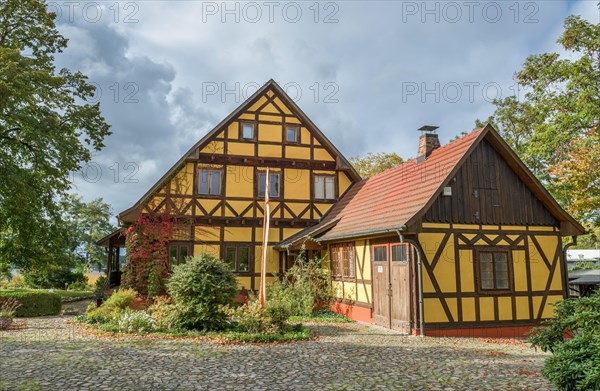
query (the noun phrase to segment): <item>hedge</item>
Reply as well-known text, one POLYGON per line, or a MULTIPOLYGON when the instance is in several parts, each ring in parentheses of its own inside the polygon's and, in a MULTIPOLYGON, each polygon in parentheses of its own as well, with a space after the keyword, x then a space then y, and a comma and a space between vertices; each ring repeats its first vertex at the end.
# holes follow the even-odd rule
POLYGON ((60 313, 61 307, 61 300, 60 296, 54 293, 42 291, 25 291, 10 290, 6 291, 0 291, 0 297, 11 298, 18 300, 21 305, 16 312, 16 317, 31 317, 51 315, 56 315, 60 313))

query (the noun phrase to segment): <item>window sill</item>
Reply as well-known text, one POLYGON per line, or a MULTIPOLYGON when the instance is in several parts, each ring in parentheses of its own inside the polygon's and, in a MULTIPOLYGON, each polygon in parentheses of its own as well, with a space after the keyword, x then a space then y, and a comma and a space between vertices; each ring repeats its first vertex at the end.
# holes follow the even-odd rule
POLYGON ((490 289, 482 290, 484 289, 479 289, 477 293, 481 296, 498 296, 515 293, 515 291, 511 289, 501 289, 503 290, 498 289, 488 290, 490 289))
POLYGON ((196 193, 195 195, 196 197, 205 198, 220 198, 223 196, 220 194, 204 194, 196 193))

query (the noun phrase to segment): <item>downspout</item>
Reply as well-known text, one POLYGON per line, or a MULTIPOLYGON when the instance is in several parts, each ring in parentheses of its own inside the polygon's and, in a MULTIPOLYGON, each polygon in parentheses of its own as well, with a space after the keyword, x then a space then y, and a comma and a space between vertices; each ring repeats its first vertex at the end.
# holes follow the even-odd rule
POLYGON ((419 317, 419 336, 424 338, 424 309, 423 298, 422 275, 422 263, 420 247, 414 240, 404 238, 402 233, 406 228, 406 226, 402 226, 399 230, 395 230, 398 235, 401 243, 408 243, 414 246, 417 254, 417 285, 418 295, 419 317))
POLYGON ((567 251, 569 247, 571 247, 577 245, 577 236, 574 235, 570 238, 572 238, 572 242, 568 243, 563 246, 563 258, 565 266, 565 272, 563 277, 563 281, 565 288, 565 297, 566 299, 570 298, 570 291, 568 275, 567 251))

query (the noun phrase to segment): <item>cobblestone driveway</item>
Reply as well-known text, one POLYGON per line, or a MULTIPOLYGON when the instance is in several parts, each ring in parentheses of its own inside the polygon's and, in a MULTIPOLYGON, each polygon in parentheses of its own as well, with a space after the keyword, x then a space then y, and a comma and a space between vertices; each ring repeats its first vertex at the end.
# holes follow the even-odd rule
POLYGON ((30 329, 0 333, 0 390, 153 390, 239 389, 258 390, 347 390, 378 389, 417 390, 545 390, 552 389, 539 372, 545 356, 521 344, 500 344, 479 340, 406 337, 381 329, 358 324, 323 324, 311 326, 321 337, 314 341, 271 346, 221 345, 204 342, 133 339, 115 340, 99 339, 83 335, 63 319, 58 317, 29 320, 30 329))

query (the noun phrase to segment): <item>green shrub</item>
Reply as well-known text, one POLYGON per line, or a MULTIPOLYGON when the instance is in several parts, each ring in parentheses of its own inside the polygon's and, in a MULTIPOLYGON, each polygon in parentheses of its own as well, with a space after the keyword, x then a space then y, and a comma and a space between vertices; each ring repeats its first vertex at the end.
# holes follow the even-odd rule
POLYGON ((132 289, 120 289, 113 292, 111 296, 99 307, 96 307, 95 303, 91 303, 86 310, 85 318, 88 323, 95 324, 101 324, 116 323, 120 317, 121 312, 129 308, 137 296, 137 293, 132 289))
POLYGON ((28 287, 46 289, 52 288, 63 289, 74 284, 80 283, 87 284, 87 278, 82 271, 73 271, 70 267, 62 266, 51 266, 42 269, 30 270, 23 270, 22 272, 25 282, 28 287))
POLYGON ((267 316, 270 318, 274 327, 279 330, 283 330, 286 323, 292 315, 294 313, 293 302, 288 299, 285 292, 282 288, 282 284, 278 283, 269 285, 267 289, 267 299, 265 303, 265 308, 267 316))
POLYGON ((7 288, 27 288, 27 285, 22 275, 14 275, 6 285, 7 288))
POLYGON ((137 296, 136 290, 129 288, 131 289, 121 289, 114 291, 111 295, 101 306, 110 309, 124 309, 128 308, 137 296))
POLYGON ((24 290, 8 290, 4 291, 0 291, 0 297, 17 299, 21 306, 16 311, 16 317, 31 317, 51 315, 56 315, 60 313, 61 307, 61 300, 60 296, 54 293, 42 291, 24 290))
POLYGON ((252 297, 249 301, 240 306, 228 306, 225 310, 233 329, 238 332, 254 334, 259 333, 264 334, 283 333, 289 330, 291 326, 286 323, 290 317, 290 311, 287 304, 273 300, 266 302, 265 308, 261 308, 259 301, 252 297))
POLYGON ((161 264, 154 264, 151 268, 149 273, 148 278, 147 290, 148 298, 152 298, 166 294, 165 278, 164 280, 165 272, 165 267, 161 264))
POLYGON ((552 352, 553 355, 546 359, 542 372, 559 390, 600 390, 600 291, 589 297, 569 299, 556 303, 555 308, 555 317, 544 322, 544 325, 533 330, 529 340, 533 347, 552 352))
POLYGON ((324 267, 326 259, 317 257, 307 260, 305 256, 305 252, 303 249, 297 259, 296 263, 284 276, 282 280, 271 285, 267 290, 267 302, 274 301, 278 302, 280 306, 288 308, 291 315, 309 317, 322 308, 329 308, 335 297, 331 283, 328 269, 324 267))
POLYGON ((101 306, 97 308, 95 303, 90 303, 90 305, 88 306, 84 315, 86 322, 92 324, 104 324, 113 322, 117 320, 119 316, 120 309, 116 308, 110 308, 101 306))
POLYGON ((247 302, 243 305, 235 307, 227 307, 225 311, 229 319, 234 330, 245 333, 264 333, 273 332, 271 319, 269 318, 266 310, 260 307, 259 302, 255 300, 247 302))
POLYGON ((90 290, 91 286, 86 283, 86 282, 81 281, 77 281, 67 286, 69 290, 80 291, 85 291, 90 290))
POLYGON ((145 334, 158 330, 156 320, 145 311, 134 311, 126 308, 120 315, 117 321, 119 332, 145 334))
POLYGON ((153 299, 153 304, 148 307, 148 312, 155 320, 157 329, 167 331, 165 330, 170 330, 173 328, 173 324, 177 316, 176 312, 176 308, 173 304, 171 298, 164 296, 160 296, 153 299))
POLYGON ((206 330, 216 330, 224 328, 228 322, 222 307, 232 302, 237 292, 237 282, 233 273, 223 261, 206 254, 202 254, 189 259, 186 263, 175 266, 167 285, 169 293, 174 300, 177 315, 174 321, 174 327, 189 330, 197 329, 206 330))
POLYGON ((98 299, 103 299, 105 294, 105 286, 107 282, 107 277, 103 275, 99 277, 96 281, 94 285, 94 294, 97 300, 98 299))

